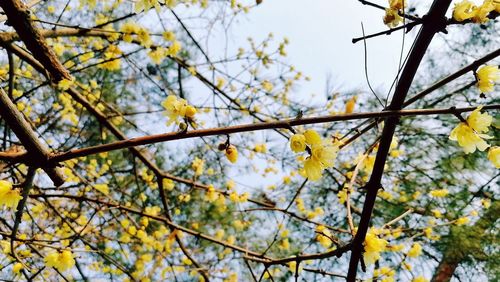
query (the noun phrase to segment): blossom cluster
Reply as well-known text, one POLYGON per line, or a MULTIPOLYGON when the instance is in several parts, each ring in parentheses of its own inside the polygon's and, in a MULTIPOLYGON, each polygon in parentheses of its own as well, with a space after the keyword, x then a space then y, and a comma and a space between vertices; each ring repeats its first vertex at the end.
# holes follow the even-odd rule
POLYGON ((486 150, 489 146, 487 142, 483 139, 490 139, 491 137, 483 133, 489 132, 489 127, 492 122, 492 117, 486 113, 482 114, 480 111, 482 107, 479 107, 471 113, 465 122, 460 123, 451 131, 450 136, 450 140, 457 141, 463 149, 466 154, 472 153, 476 151, 476 148, 481 151, 486 150))
POLYGON ((379 253, 386 251, 388 243, 388 241, 384 239, 379 238, 379 230, 371 228, 367 233, 365 239, 364 244, 364 255, 363 255, 365 262, 369 265, 374 263, 381 257, 379 253))
POLYGON ((9 208, 16 208, 18 204, 18 203, 22 198, 19 191, 14 189, 13 188, 12 183, 9 182, 4 180, 0 180, 0 207, 5 206, 9 208))
POLYGON ((495 11, 500 14, 500 2, 493 0, 484 0, 482 5, 476 6, 475 3, 469 0, 464 0, 455 4, 453 12, 453 19, 459 22, 470 20, 475 23, 484 23, 489 20, 488 16, 489 16, 491 12, 495 11))
POLYGON ((171 125, 172 123, 177 122, 179 117, 182 118, 186 118, 192 120, 197 112, 196 108, 191 105, 184 99, 178 98, 174 95, 169 95, 161 104, 164 108, 166 110, 165 115, 170 118, 167 122, 167 125, 171 125))
POLYGON ((64 271, 71 268, 75 265, 75 260, 74 260, 72 252, 68 250, 65 250, 61 252, 56 251, 49 254, 45 257, 45 263, 47 267, 53 267, 60 271, 64 271))
POLYGON ((321 136, 314 130, 310 129, 301 134, 294 134, 290 139, 290 147, 293 152, 298 153, 303 152, 307 150, 309 152, 309 156, 304 160, 304 171, 307 178, 313 181, 319 180, 322 176, 323 170, 327 168, 333 167, 334 163, 339 147, 335 145, 330 141, 322 140, 321 136))
MULTIPOLYGON (((466 154, 473 153, 477 150, 484 151, 491 146, 484 140, 493 138, 486 134, 489 130, 489 128, 492 123, 493 117, 486 113, 480 113, 482 107, 478 107, 469 115, 465 121, 459 123, 451 132, 449 138, 450 140, 457 141, 466 154)), ((500 168, 500 146, 496 146, 489 149, 488 158, 496 168, 500 168)))

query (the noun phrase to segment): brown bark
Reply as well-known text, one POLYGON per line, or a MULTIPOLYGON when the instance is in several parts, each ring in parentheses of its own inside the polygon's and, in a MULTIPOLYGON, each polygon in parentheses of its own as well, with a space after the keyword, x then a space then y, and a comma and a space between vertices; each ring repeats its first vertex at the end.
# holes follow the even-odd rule
MULTIPOLYGON (((363 245, 370 223, 378 190, 381 188, 381 182, 388 153, 397 125, 399 121, 399 117, 390 117, 385 120, 384 128, 380 139, 379 148, 375 159, 375 163, 369 180, 365 187, 367 191, 357 232, 352 242, 352 249, 347 278, 347 281, 356 281, 359 262, 362 256, 363 249, 363 245)), ((427 14, 408 58, 395 89, 393 98, 390 104, 385 110, 402 110, 405 100, 415 75, 423 57, 434 35, 446 27, 446 21, 445 14, 452 0, 434 0, 432 5, 427 14)))
POLYGON ((448 261, 441 261, 441 262, 438 267, 433 278, 432 277, 432 282, 445 282, 450 281, 451 278, 456 269, 459 264, 460 263, 455 260, 452 260, 448 261))
POLYGON ((0 4, 8 18, 7 24, 12 26, 16 31, 21 39, 24 43, 29 51, 33 54, 34 58, 40 62, 47 70, 52 81, 56 83, 63 79, 71 79, 71 76, 64 66, 60 62, 56 55, 48 45, 45 40, 41 32, 36 28, 31 20, 29 8, 19 0, 1 0, 0 4))
MULTIPOLYGON (((476 107, 468 107, 466 108, 434 109, 406 110, 375 112, 347 114, 343 115, 333 115, 305 118, 286 119, 279 121, 256 123, 214 128, 193 130, 184 132, 172 132, 127 139, 125 135, 116 130, 112 124, 106 127, 121 140, 115 142, 78 149, 74 149, 64 152, 53 154, 48 160, 53 163, 62 162, 70 159, 116 150, 138 146, 170 141, 199 137, 223 135, 271 129, 286 129, 292 126, 311 124, 317 124, 327 122, 358 119, 373 117, 393 117, 419 115, 444 114, 454 114, 476 110, 476 107)), ((80 94, 69 88, 68 92, 77 101, 90 111, 94 111, 94 115, 99 118, 102 123, 110 123, 107 119, 83 99, 80 94)), ((484 106, 483 109, 500 109, 500 104, 484 106)))
POLYGON ((38 140, 37 136, 16 106, 7 95, 4 90, 0 88, 0 115, 6 122, 29 153, 30 163, 28 164, 38 167, 42 167, 54 183, 55 186, 61 186, 64 182, 64 175, 55 167, 44 167, 47 162, 50 153, 47 147, 38 140))

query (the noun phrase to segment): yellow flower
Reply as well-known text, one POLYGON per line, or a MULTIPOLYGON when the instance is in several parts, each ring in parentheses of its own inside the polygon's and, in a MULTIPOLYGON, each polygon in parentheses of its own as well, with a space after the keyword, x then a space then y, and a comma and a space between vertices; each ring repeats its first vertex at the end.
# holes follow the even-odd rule
POLYGON ((55 45, 54 43, 53 49, 56 54, 56 55, 60 56, 63 55, 64 51, 65 51, 65 47, 64 45, 60 43, 56 43, 55 45))
MULTIPOLYGON (((384 25, 385 23, 388 27, 393 28, 397 27, 399 24, 403 22, 403 19, 399 14, 398 10, 390 9, 386 9, 386 13, 383 19, 384 25)), ((346 109, 346 113, 350 113, 347 110, 347 106, 346 109)), ((354 107, 353 105, 352 110, 354 107)))
POLYGON ((309 158, 304 161, 304 169, 306 173, 307 178, 310 180, 315 181, 319 180, 322 176, 323 167, 322 167, 321 163, 316 160, 312 158, 309 158))
POLYGON ((312 129, 307 129, 303 134, 305 137, 305 142, 310 145, 319 144, 321 143, 321 137, 319 134, 319 133, 312 129))
POLYGON ((208 202, 213 202, 217 200, 219 198, 219 194, 216 192, 214 187, 212 186, 214 185, 209 185, 207 192, 205 196, 205 200, 210 201, 208 202))
POLYGON ((419 276, 415 277, 412 281, 413 282, 427 282, 428 280, 423 276, 419 276))
POLYGON ((397 10, 401 10, 406 7, 407 7, 407 1, 405 0, 389 0, 389 5, 391 9, 397 10))
POLYGON ((264 80, 261 84, 262 87, 264 91, 269 92, 271 92, 273 90, 274 86, 270 81, 266 80, 264 80))
POLYGON ((450 192, 446 189, 437 189, 439 190, 434 190, 430 192, 430 195, 433 197, 446 197, 449 193, 450 192))
POLYGON ((481 134, 477 134, 470 126, 463 122, 461 122, 458 126, 454 128, 450 134, 449 140, 458 141, 459 145, 463 148, 464 152, 467 154, 475 152, 476 148, 482 151, 486 150, 489 146, 482 138, 488 138, 488 136, 481 134))
POLYGON ((72 85, 73 87, 74 81, 72 80, 66 79, 62 79, 62 80, 58 82, 58 87, 59 89, 65 91, 63 90, 68 90, 72 85))
POLYGON ((162 180, 163 185, 163 189, 168 190, 166 191, 170 191, 174 190, 175 186, 174 180, 173 182, 172 179, 164 178, 162 180))
POLYGON ((482 114, 480 111, 482 107, 480 106, 471 113, 467 119, 467 124, 478 133, 485 133, 489 131, 488 127, 491 125, 493 119, 490 115, 486 113, 482 114))
POLYGON ((311 150, 312 154, 312 159, 314 159, 321 164, 323 168, 333 167, 336 156, 337 155, 338 147, 328 144, 317 144, 312 146, 311 150))
POLYGON ((162 33, 163 38, 167 41, 174 41, 176 37, 174 32, 170 31, 166 31, 162 33))
POLYGON ((367 155, 364 159, 360 167, 360 169, 366 172, 366 173, 370 173, 373 170, 376 158, 376 156, 374 155, 367 155))
POLYGON ((120 69, 121 62, 119 58, 121 56, 122 52, 118 46, 114 45, 109 45, 106 49, 104 53, 104 57, 105 61, 104 61, 98 66, 101 68, 106 69, 111 71, 120 69))
POLYGON ((291 148, 293 152, 297 153, 302 152, 305 150, 306 146, 306 137, 302 134, 294 134, 290 139, 290 148, 291 148))
POLYGON ((316 239, 323 247, 328 248, 331 246, 332 242, 331 237, 332 239, 332 236, 330 232, 326 227, 322 225, 318 225, 316 228, 316 230, 317 236, 316 234, 316 239))
POLYGON ((121 26, 120 30, 123 34, 123 39, 125 42, 129 42, 129 43, 133 41, 133 36, 131 35, 137 34, 141 28, 140 26, 133 22, 126 22, 121 26))
POLYGON ((290 246, 289 240, 288 238, 284 238, 283 241, 282 239, 279 245, 279 248, 282 250, 289 250, 290 246))
POLYGON ((489 65, 485 65, 480 68, 476 73, 477 82, 477 86, 483 94, 484 93, 488 93, 493 91, 494 89, 494 83, 500 81, 500 71, 498 67, 498 66, 489 65))
MULTIPOLYGON (((290 272, 295 273, 297 270, 297 263, 294 261, 288 263, 288 267, 290 272)), ((298 270, 299 275, 300 273, 303 269, 303 267, 299 265, 298 270)))
POLYGON ((434 217, 439 218, 443 217, 442 216, 442 215, 441 211, 437 209, 434 209, 430 211, 432 212, 434 217))
MULTIPOLYGON (((345 105, 345 114, 349 114, 353 112, 354 110, 357 99, 357 96, 354 96, 348 100, 345 105)), ((384 24, 386 20, 384 16, 384 24)), ((399 18, 399 16, 396 11, 396 14, 399 18)))
POLYGON ((45 263, 47 267, 53 267, 60 271, 64 271, 68 269, 69 269, 75 265, 75 261, 72 254, 70 250, 65 250, 61 252, 55 251, 49 254, 45 257, 45 263))
POLYGON ((204 170, 204 160, 200 159, 197 157, 193 160, 192 164, 192 168, 195 172, 195 175, 198 176, 202 174, 204 170))
POLYGON ((141 10, 147 11, 153 7, 157 9, 158 12, 160 8, 160 3, 159 5, 158 0, 138 0, 135 2, 134 11, 137 13, 143 11, 141 10))
POLYGON ((491 200, 489 199, 481 199, 481 203, 484 208, 488 209, 491 205, 491 200))
POLYGON ((20 263, 15 263, 12 268, 12 272, 18 274, 16 273, 20 273, 21 269, 23 269, 23 265, 20 263))
POLYGON ((166 110, 166 114, 169 118, 168 124, 170 124, 177 119, 177 117, 181 115, 183 116, 185 112, 185 105, 179 102, 176 96, 172 95, 169 95, 161 104, 165 109, 166 110))
POLYGON ((386 250, 387 245, 388 243, 386 240, 378 238, 378 237, 372 229, 370 229, 367 233, 365 238, 364 245, 364 251, 365 251, 364 255, 365 263, 368 265, 375 263, 380 257, 380 253, 386 250))
POLYGON ((394 136, 391 141, 390 148, 389 150, 394 150, 398 147, 399 143, 398 137, 394 136))
POLYGON ((181 98, 179 99, 174 95, 169 95, 161 104, 165 109, 165 115, 169 117, 169 119, 166 124, 169 125, 176 121, 180 117, 184 117, 193 118, 197 111, 193 106, 189 105, 186 100, 181 98))
POLYGON ((267 148, 266 144, 256 144, 253 150, 258 153, 265 153, 267 152, 267 148))
POLYGON ((189 104, 186 108, 185 113, 185 117, 192 118, 194 117, 197 112, 196 108, 190 105, 189 104))
MULTIPOLYGON (((384 279, 391 278, 395 275, 395 270, 392 269, 388 267, 385 266, 379 269, 375 269, 373 275, 376 277, 384 277, 385 275, 385 278, 381 280, 383 281, 384 279)), ((393 281, 392 279, 391 281, 393 281)))
POLYGON ((348 189, 345 188, 341 190, 337 193, 337 196, 339 200, 340 204, 344 204, 345 203, 347 199, 348 189))
POLYGON ((460 217, 462 218, 458 218, 456 221, 456 224, 459 225, 463 225, 469 222, 471 220, 467 217, 460 217))
POLYGON ((500 146, 496 146, 491 148, 490 148, 488 152, 488 159, 492 162, 495 167, 496 168, 500 168, 500 146))
POLYGON ((422 248, 420 244, 418 243, 414 243, 410 249, 407 254, 408 256, 414 258, 420 256, 422 253, 422 248))
POLYGON ((162 60, 163 61, 167 54, 166 49, 161 47, 159 47, 147 53, 149 54, 148 55, 155 64, 161 64, 162 60))
POLYGON ((216 80, 216 87, 220 89, 224 86, 226 82, 225 82, 224 78, 220 77, 219 76, 216 80))
POLYGON ((455 4, 453 12, 453 19, 460 22, 472 18, 474 15, 474 11, 476 7, 473 2, 472 2, 468 0, 464 0, 460 2, 455 4))
POLYGON ((238 158, 238 152, 235 146, 234 145, 230 145, 226 148, 225 153, 225 154, 228 160, 232 163, 236 163, 236 162, 238 158))
POLYGON ((109 195, 109 188, 108 184, 94 184, 93 187, 97 190, 105 195, 109 195))
POLYGON ((179 41, 175 40, 174 40, 170 46, 169 46, 167 54, 171 56, 175 56, 181 51, 182 47, 181 43, 179 41))
POLYGON ((4 180, 0 180, 0 206, 5 206, 9 208, 17 208, 18 203, 22 198, 19 191, 14 189, 13 190, 12 183, 9 182, 4 180))
POLYGON ((137 33, 137 39, 141 45, 147 48, 149 48, 150 47, 152 43, 149 31, 145 28, 140 28, 137 33))
POLYGON ((475 23, 484 23, 488 21, 489 20, 488 16, 491 11, 495 10, 495 6, 492 2, 488 1, 484 1, 482 5, 474 9, 474 15, 471 20, 475 23))
POLYGON ((488 2, 493 3, 495 7, 495 11, 498 13, 500 13, 500 1, 496 0, 486 0, 483 2, 488 2))

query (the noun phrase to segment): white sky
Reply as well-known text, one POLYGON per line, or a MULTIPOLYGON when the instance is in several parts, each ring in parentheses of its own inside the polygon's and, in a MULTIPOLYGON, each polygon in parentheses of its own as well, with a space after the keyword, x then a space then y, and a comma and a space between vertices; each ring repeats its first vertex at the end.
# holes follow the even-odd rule
MULTIPOLYGON (((388 28, 381 22, 384 12, 375 8, 363 5, 359 2, 354 0, 312 0, 308 1, 298 0, 264 0, 262 4, 251 10, 249 14, 243 17, 238 17, 238 21, 234 24, 230 39, 237 46, 245 44, 248 36, 255 38, 257 42, 265 37, 269 32, 273 32, 278 42, 284 37, 290 38, 290 44, 286 47, 288 62, 304 73, 312 78, 312 82, 301 89, 302 94, 324 94, 327 74, 331 74, 334 82, 347 89, 358 88, 367 89, 364 72, 364 58, 363 43, 359 42, 355 44, 351 43, 352 38, 362 36, 361 22, 363 22, 366 34, 382 31, 388 28)), ((388 88, 397 71, 403 33, 399 32, 388 36, 383 36, 367 40, 369 76, 372 86, 388 88)), ((407 48, 411 43, 407 36, 406 44, 407 48)), ((386 5, 385 1, 378 2, 382 5, 386 5)), ((217 50, 211 49, 213 55, 217 50)), ((411 37, 416 33, 412 30, 411 37)))

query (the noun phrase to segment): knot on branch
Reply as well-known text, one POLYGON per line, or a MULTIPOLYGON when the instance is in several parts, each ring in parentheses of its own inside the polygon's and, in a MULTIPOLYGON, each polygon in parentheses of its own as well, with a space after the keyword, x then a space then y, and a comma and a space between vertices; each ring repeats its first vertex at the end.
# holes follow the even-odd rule
POLYGON ((448 31, 446 29, 448 22, 447 18, 443 15, 438 17, 434 16, 424 15, 422 18, 422 23, 427 26, 433 28, 434 32, 436 33, 441 32, 448 35, 448 31))

